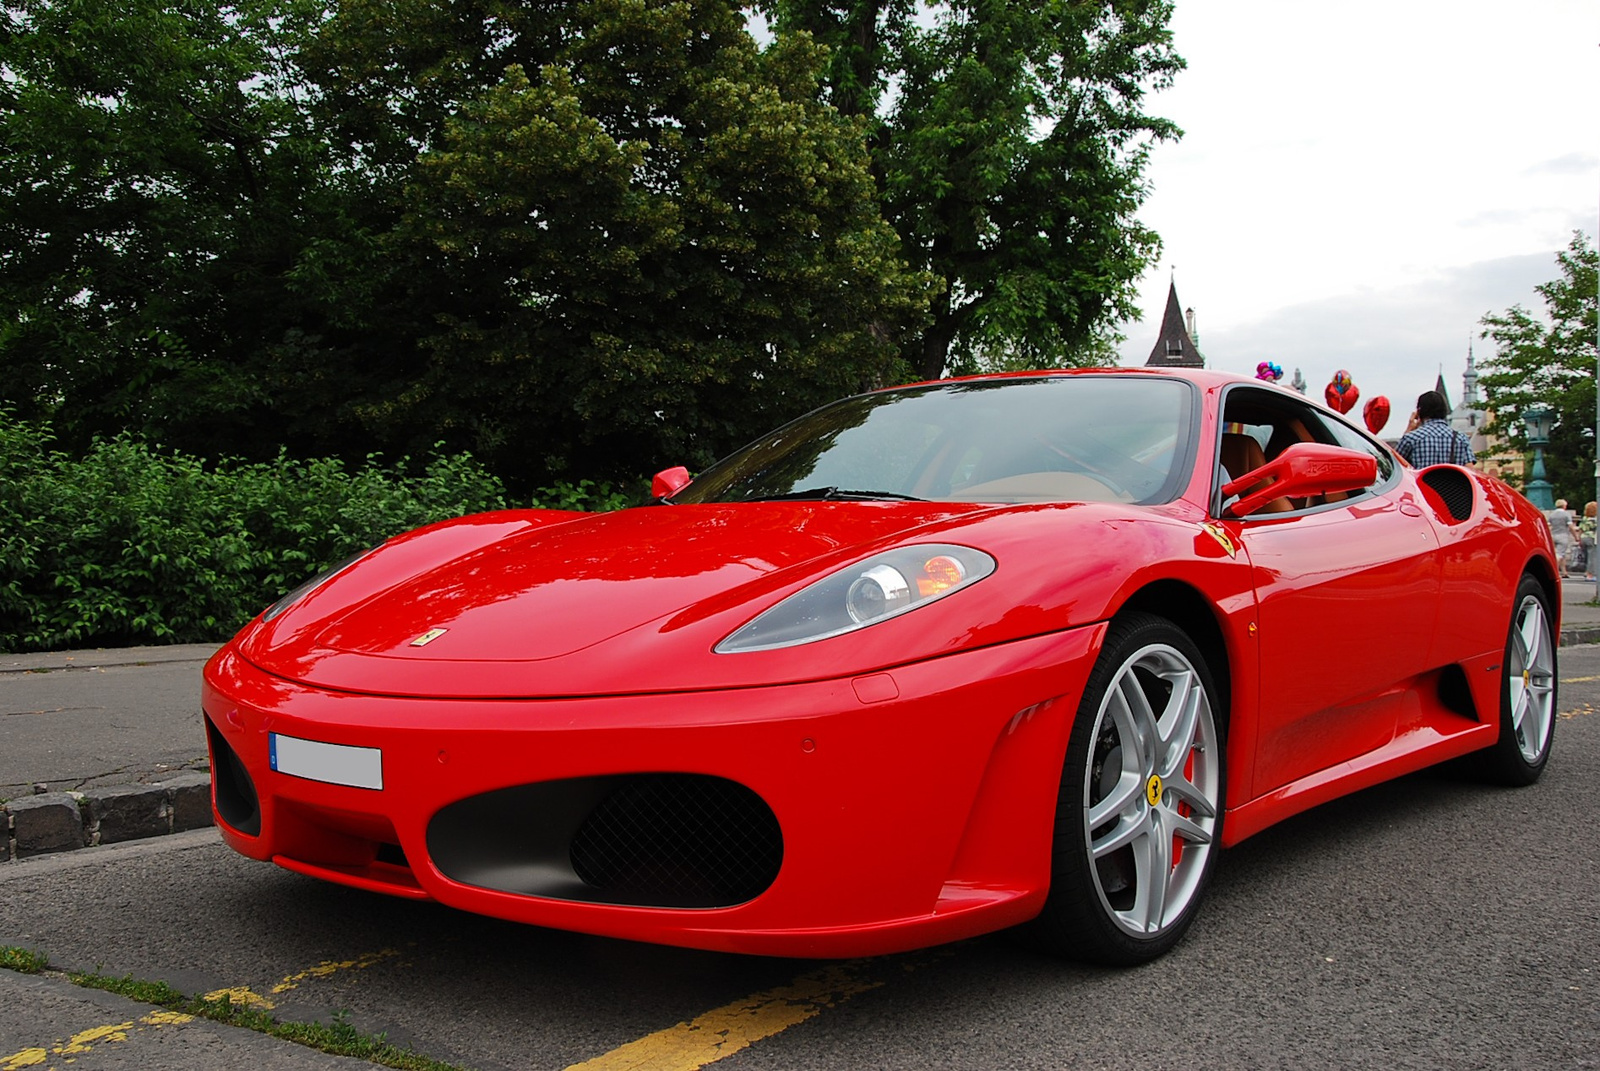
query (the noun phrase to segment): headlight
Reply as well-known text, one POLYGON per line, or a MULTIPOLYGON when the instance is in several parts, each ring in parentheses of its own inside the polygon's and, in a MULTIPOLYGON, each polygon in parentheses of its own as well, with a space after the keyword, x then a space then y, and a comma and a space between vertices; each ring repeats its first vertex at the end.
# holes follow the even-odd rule
POLYGON ((373 547, 358 553, 321 572, 289 592, 270 605, 262 614, 262 621, 267 622, 272 620, 294 604, 328 581, 377 549, 373 547))
POLYGON ((716 653, 739 653, 789 647, 844 634, 906 613, 979 581, 995 570, 995 559, 982 551, 955 545, 931 544, 898 548, 843 569, 791 595, 720 642, 715 648, 716 653))

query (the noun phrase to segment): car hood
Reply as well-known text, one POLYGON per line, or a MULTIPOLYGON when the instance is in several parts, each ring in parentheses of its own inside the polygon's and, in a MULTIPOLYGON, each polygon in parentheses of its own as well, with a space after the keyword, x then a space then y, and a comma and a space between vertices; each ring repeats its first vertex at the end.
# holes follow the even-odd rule
POLYGON ((723 638, 795 590, 880 550, 915 542, 953 542, 989 550, 1028 539, 1016 529, 1046 512, 1056 530, 1074 510, 1097 515, 1104 507, 852 502, 781 502, 714 506, 658 506, 601 514, 514 512, 467 518, 401 537, 340 573, 270 622, 258 622, 241 635, 237 648, 246 659, 269 673, 332 689, 385 694, 492 698, 635 693, 692 688, 745 686, 844 675, 959 649, 973 642, 975 619, 1015 618, 1016 605, 994 598, 1000 585, 987 580, 923 609, 845 636, 784 650, 726 655, 712 650, 723 638))

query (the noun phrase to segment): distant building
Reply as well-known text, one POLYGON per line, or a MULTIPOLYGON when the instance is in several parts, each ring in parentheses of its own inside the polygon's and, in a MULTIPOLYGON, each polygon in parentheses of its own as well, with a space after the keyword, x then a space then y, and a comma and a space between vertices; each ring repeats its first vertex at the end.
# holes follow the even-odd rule
POLYGON ((1204 368, 1204 358, 1193 339, 1193 309, 1189 310, 1187 320, 1179 305, 1174 282, 1169 284, 1169 293, 1160 333, 1147 361, 1147 366, 1158 367, 1204 368))
POLYGON ((1483 408, 1477 389, 1477 376, 1470 341, 1464 377, 1461 402, 1452 409, 1450 417, 1451 426, 1468 437, 1475 452, 1481 453, 1488 445, 1484 430, 1490 419, 1483 408))
POLYGON ((1496 414, 1483 406, 1477 392, 1477 377, 1471 345, 1469 341, 1462 404, 1451 412, 1451 426, 1468 435, 1481 469, 1488 474, 1496 476, 1519 488, 1523 486, 1528 459, 1496 431, 1496 414))
MULTIPOLYGON (((1494 414, 1486 409, 1478 391, 1474 356, 1470 340, 1460 401, 1451 408, 1449 419, 1452 428, 1467 436, 1480 468, 1488 474, 1498 476, 1517 486, 1522 484, 1526 461, 1522 454, 1514 450, 1511 443, 1497 434, 1494 424, 1494 414)), ((1435 388, 1444 396, 1449 407, 1449 396, 1441 373, 1435 388)))

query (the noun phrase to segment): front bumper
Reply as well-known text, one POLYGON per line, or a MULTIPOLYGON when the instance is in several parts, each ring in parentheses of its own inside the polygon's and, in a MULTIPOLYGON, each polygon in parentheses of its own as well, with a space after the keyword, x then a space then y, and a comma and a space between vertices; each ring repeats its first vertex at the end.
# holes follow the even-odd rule
POLYGON ((531 924, 631 939, 747 953, 827 957, 886 953, 948 941, 1013 925, 1036 915, 1048 890, 1054 806, 1072 717, 1105 629, 1097 625, 934 659, 866 676, 751 689, 572 699, 445 700, 370 696, 321 690, 270 675, 244 660, 230 643, 207 664, 203 692, 221 834, 240 853, 325 879, 531 924), (728 781, 759 798, 781 831, 781 862, 749 899, 711 907, 651 904, 648 892, 622 904, 587 895, 569 865, 565 838, 586 816, 554 812, 589 806, 635 774, 728 781), (274 770, 269 753, 273 735, 381 751, 382 789, 333 784, 274 770))

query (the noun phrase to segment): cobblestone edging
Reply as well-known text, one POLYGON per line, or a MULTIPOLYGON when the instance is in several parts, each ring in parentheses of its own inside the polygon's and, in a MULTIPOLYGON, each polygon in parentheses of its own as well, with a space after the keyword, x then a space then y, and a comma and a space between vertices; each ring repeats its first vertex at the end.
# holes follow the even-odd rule
POLYGON ((169 834, 212 826, 211 779, 208 773, 182 773, 158 783, 109 786, 78 792, 53 792, 14 798, 0 805, 0 862, 23 859, 50 853, 169 834))

